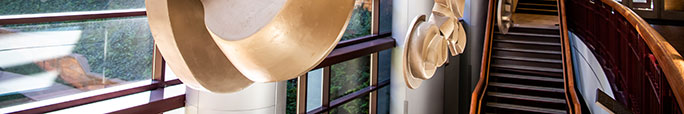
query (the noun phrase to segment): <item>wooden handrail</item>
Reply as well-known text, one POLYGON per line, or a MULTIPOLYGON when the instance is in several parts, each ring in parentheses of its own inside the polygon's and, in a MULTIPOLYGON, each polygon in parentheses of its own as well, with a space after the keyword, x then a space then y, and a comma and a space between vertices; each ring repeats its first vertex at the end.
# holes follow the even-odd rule
POLYGON ((471 96, 470 114, 476 114, 480 113, 482 98, 487 87, 490 58, 491 46, 491 42, 494 31, 493 24, 494 14, 494 8, 496 8, 494 0, 489 0, 488 10, 485 31, 484 43, 483 48, 483 53, 480 74, 480 78, 471 96))
POLYGON ((633 11, 617 2, 613 0, 601 0, 604 4, 610 6, 616 12, 620 14, 635 28, 638 33, 643 39, 655 57, 666 78, 679 105, 679 109, 684 109, 684 60, 680 54, 676 51, 674 47, 668 42, 653 28, 644 20, 640 17, 633 11))
POLYGON ((565 0, 558 0, 557 4, 559 11, 558 15, 560 24, 560 28, 562 48, 563 56, 562 55, 563 63, 563 70, 564 86, 566 101, 568 105, 568 112, 571 114, 581 114, 581 104, 579 103, 579 99, 575 89, 574 74, 572 57, 568 34, 567 21, 565 9, 565 0))

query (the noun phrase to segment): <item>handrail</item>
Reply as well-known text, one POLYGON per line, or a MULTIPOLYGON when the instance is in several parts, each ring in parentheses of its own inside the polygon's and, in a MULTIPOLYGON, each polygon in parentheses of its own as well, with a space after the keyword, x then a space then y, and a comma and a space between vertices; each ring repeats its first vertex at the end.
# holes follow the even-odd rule
POLYGON ((68 21, 79 20, 97 19, 108 18, 130 17, 135 16, 146 16, 146 9, 129 9, 127 10, 116 10, 94 11, 87 11, 71 12, 49 13, 33 14, 11 15, 0 16, 0 25, 17 24, 37 23, 48 22, 68 21))
POLYGON ((679 103, 679 108, 684 110, 684 58, 676 51, 674 47, 668 42, 653 28, 643 19, 636 14, 635 12, 615 1, 611 0, 600 0, 605 4, 613 8, 614 11, 624 16, 627 21, 635 28, 638 33, 643 39, 655 57, 660 67, 664 73, 667 81, 672 89, 677 102, 679 103))
POLYGON ((560 22, 560 28, 562 48, 563 56, 562 55, 563 63, 563 70, 564 86, 566 101, 568 105, 568 112, 571 114, 581 114, 581 106, 579 102, 578 96, 575 89, 574 74, 572 56, 570 46, 570 41, 568 35, 567 21, 565 9, 565 0, 558 0, 557 4, 559 11, 558 15, 560 22))
POLYGON ((488 10, 485 31, 485 35, 484 40, 482 61, 480 74, 480 78, 471 96, 470 110, 470 114, 476 114, 480 113, 481 105, 482 98, 487 87, 488 79, 488 75, 490 59, 491 45, 492 47, 491 42, 494 31, 493 26, 494 16, 493 18, 494 8, 497 6, 494 6, 495 0, 489 0, 488 10))

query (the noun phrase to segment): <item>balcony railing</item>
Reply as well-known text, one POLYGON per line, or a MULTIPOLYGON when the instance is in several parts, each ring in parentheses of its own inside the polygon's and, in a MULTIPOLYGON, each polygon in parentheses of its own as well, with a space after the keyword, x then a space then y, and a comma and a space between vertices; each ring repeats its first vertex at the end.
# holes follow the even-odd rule
POLYGON ((594 54, 603 68, 610 83, 616 100, 620 102, 630 110, 635 113, 682 113, 681 111, 684 107, 684 61, 679 53, 656 31, 633 11, 617 2, 612 0, 566 0, 567 21, 568 29, 579 37, 589 48, 594 54))

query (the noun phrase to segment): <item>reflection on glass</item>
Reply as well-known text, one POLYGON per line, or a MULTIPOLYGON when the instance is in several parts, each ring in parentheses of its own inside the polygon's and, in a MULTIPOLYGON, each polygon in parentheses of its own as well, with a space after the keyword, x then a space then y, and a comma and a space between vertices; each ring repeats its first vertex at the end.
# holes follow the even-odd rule
POLYGON ((394 0, 380 0, 379 9, 379 33, 387 33, 391 32, 392 22, 392 1, 394 0))
POLYGON ((665 1, 664 6, 665 4, 664 8, 665 7, 664 9, 666 10, 675 11, 684 11, 684 0, 663 0, 665 1))
POLYGON ((322 106, 322 101, 321 103, 322 97, 322 85, 323 70, 321 69, 316 69, 307 73, 307 98, 306 103, 307 101, 306 107, 306 111, 310 111, 321 106, 322 106))
POLYGON ((297 78, 295 78, 287 81, 286 101, 286 114, 296 114, 297 104, 297 78))
POLYGON ((378 89, 378 99, 377 114, 389 114, 390 104, 390 88, 389 86, 385 86, 385 87, 378 89))
POLYGON ((372 1, 370 0, 356 0, 355 7, 353 11, 353 13, 349 21, 345 32, 343 35, 341 40, 346 40, 355 38, 363 36, 370 35, 371 30, 372 16, 372 1))
POLYGON ((369 96, 363 96, 365 97, 360 97, 348 102, 341 105, 330 110, 330 114, 368 114, 369 112, 369 106, 368 102, 369 100, 369 96))
POLYGON ((137 17, 133 18, 98 20, 90 20, 75 22, 60 22, 41 24, 7 25, 0 26, 0 108, 58 97, 114 86, 131 82, 150 79, 152 72, 153 41, 145 17, 137 17))
POLYGON ((653 11, 653 0, 633 0, 632 3, 633 5, 633 9, 637 10, 648 11, 653 11))
MULTIPOLYGON (((331 71, 330 88, 330 99, 331 101, 343 96, 354 92, 369 86, 370 66, 370 56, 365 56, 358 58, 354 59, 343 62, 330 66, 331 71)), ((367 109, 360 110, 353 108, 342 108, 345 110, 338 110, 338 112, 349 112, 353 114, 361 113, 365 110, 367 114, 367 109)), ((363 105, 368 106, 368 101, 366 97, 366 100, 358 101, 352 101, 354 106, 359 105, 363 105)))
POLYGON ((49 13, 65 12, 84 11, 90 11, 111 10, 134 9, 145 8, 144 0, 0 0, 0 4, 2 4, 2 7, 0 7, 0 15, 13 15, 26 14, 49 13))

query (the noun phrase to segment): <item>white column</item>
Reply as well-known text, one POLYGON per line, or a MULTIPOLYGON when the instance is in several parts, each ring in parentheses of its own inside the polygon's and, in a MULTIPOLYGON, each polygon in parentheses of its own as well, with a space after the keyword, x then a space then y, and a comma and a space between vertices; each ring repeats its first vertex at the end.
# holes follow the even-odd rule
POLYGON ((185 113, 188 114, 285 114, 286 88, 286 81, 281 82, 265 83, 255 83, 244 90, 238 92, 225 94, 212 93, 204 91, 195 90, 191 88, 187 88, 186 95, 186 100, 185 113))
POLYGON ((390 109, 390 113, 395 114, 437 114, 443 112, 443 91, 444 83, 443 81, 444 77, 442 68, 438 69, 436 74, 431 79, 424 81, 418 89, 409 89, 405 84, 403 76, 401 59, 402 55, 405 36, 409 26, 414 17, 423 14, 427 16, 430 14, 434 1, 430 0, 393 0, 392 37, 396 39, 397 45, 392 51, 392 55, 391 82, 390 86, 391 90, 390 109))

